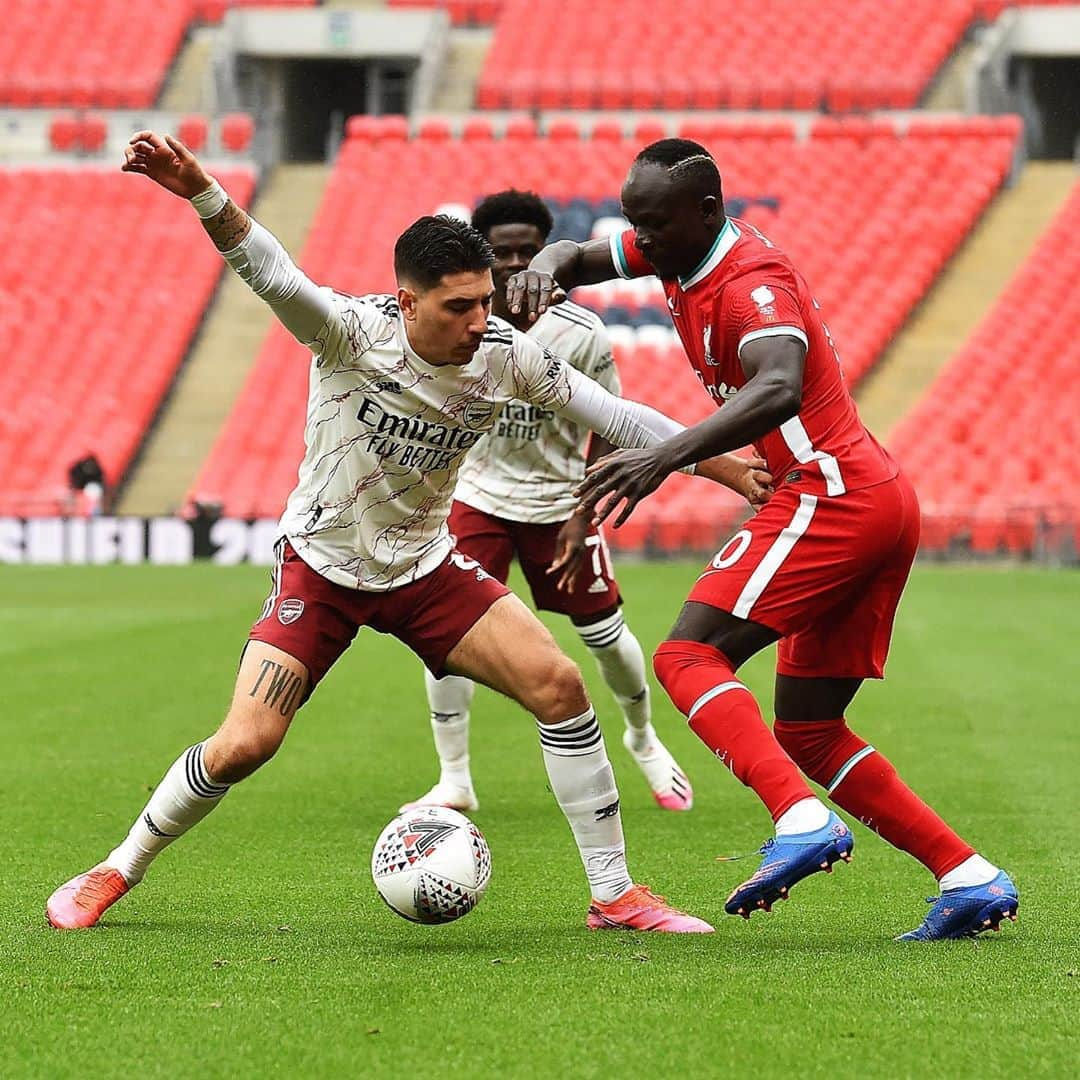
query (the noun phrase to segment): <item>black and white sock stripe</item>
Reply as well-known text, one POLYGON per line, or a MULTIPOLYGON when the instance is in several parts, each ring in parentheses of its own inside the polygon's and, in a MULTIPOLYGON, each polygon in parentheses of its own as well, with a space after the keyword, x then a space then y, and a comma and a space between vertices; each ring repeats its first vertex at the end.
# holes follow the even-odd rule
POLYGON ((625 628, 625 621, 620 611, 610 618, 591 626, 578 627, 578 632, 585 645, 591 649, 605 648, 615 643, 625 628))
POLYGON ((199 743, 188 749, 185 753, 185 772, 188 783, 192 791, 199 797, 208 799, 222 797, 229 789, 229 785, 216 785, 211 781, 206 772, 203 762, 203 743, 199 743))
POLYGON ((591 752, 602 745, 602 736, 594 711, 590 710, 587 714, 574 719, 569 727, 538 724, 541 744, 544 750, 558 756, 575 756, 591 752))

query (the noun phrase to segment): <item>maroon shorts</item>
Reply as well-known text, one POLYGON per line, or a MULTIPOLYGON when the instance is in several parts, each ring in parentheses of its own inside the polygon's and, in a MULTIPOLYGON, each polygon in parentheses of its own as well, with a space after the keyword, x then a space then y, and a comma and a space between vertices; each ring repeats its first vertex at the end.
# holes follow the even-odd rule
POLYGON ((799 677, 882 678, 895 615, 917 549, 920 530, 920 513, 914 488, 902 474, 890 481, 835 497, 815 496, 793 487, 782 486, 765 507, 726 542, 698 580, 687 599, 716 607, 779 632, 777 673, 799 677))
POLYGON ((478 561, 499 581, 506 583, 513 557, 517 555, 537 608, 569 616, 590 616, 621 604, 621 597, 615 580, 608 548, 601 532, 591 525, 587 536, 585 561, 570 592, 557 589, 558 575, 549 575, 547 571, 556 555, 556 541, 563 523, 541 524, 523 523, 491 515, 459 501, 454 501, 449 519, 449 526, 459 549, 478 561))
POLYGON ((446 657, 494 602, 510 592, 473 560, 455 549, 435 571, 409 584, 386 592, 365 592, 335 584, 310 568, 285 539, 278 543, 270 593, 259 619, 250 630, 249 640, 264 642, 283 650, 307 666, 312 690, 352 641, 360 627, 367 625, 379 632, 394 635, 416 653, 433 674, 442 674, 446 657))

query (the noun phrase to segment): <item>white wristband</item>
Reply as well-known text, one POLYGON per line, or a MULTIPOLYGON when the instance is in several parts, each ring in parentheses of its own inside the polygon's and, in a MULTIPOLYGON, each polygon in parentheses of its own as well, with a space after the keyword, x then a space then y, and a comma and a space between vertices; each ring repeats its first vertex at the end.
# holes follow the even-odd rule
POLYGON ((216 179, 212 179, 210 187, 189 200, 200 218, 204 220, 214 216, 223 210, 228 201, 228 195, 216 179))

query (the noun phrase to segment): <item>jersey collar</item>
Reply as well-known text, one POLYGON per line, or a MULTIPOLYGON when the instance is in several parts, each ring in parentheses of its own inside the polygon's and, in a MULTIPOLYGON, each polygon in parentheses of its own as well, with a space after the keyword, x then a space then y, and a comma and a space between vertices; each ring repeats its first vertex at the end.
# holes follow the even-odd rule
POLYGON ((728 218, 709 251, 697 268, 686 278, 681 277, 677 279, 680 286, 684 291, 699 283, 713 271, 722 261, 740 237, 741 233, 732 220, 728 218))

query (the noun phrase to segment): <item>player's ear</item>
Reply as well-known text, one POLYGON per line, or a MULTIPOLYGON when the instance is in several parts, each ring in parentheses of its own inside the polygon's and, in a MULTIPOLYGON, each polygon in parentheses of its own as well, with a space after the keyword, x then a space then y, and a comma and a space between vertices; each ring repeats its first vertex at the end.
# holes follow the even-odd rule
POLYGON ((719 201, 714 195, 708 195, 703 198, 701 204, 701 211, 703 219, 708 222, 712 222, 718 218, 719 208, 719 201))
POLYGON ((412 289, 405 285, 399 285, 397 292, 397 297, 400 309, 405 320, 410 322, 415 321, 416 317, 417 293, 412 289))

